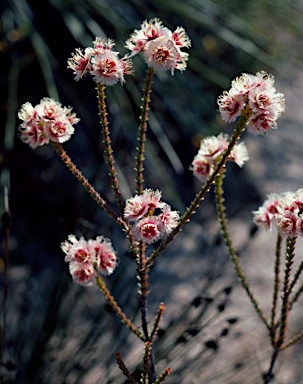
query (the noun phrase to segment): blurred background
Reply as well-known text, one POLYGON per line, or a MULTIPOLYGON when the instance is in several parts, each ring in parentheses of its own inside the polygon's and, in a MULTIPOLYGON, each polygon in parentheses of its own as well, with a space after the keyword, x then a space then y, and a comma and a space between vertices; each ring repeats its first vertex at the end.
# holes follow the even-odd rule
MULTIPOLYGON (((81 121, 76 125, 76 133, 64 147, 83 173, 114 207, 114 199, 103 158, 95 85, 88 77, 76 83, 66 61, 75 49, 91 46, 95 36, 113 38, 122 57, 126 53, 125 42, 134 29, 139 29, 144 20, 159 17, 170 30, 183 25, 192 41, 188 69, 183 73, 162 73, 154 77, 149 128, 146 146, 145 178, 147 187, 164 191, 162 199, 183 213, 200 187, 188 170, 202 137, 223 132, 231 133, 233 128, 224 124, 217 114, 216 98, 229 86, 232 79, 244 72, 267 71, 275 75, 277 90, 286 94, 287 110, 277 130, 264 138, 245 136, 252 161, 241 170, 231 165, 227 170, 226 193, 229 213, 241 255, 250 255, 247 242, 254 232, 251 222, 251 212, 259 206, 267 193, 300 188, 302 181, 301 97, 303 92, 302 1, 266 0, 241 1, 237 0, 128 0, 45 0, 41 1, 1 0, 0 81, 0 149, 1 275, 1 381, 8 383, 126 383, 115 364, 113 354, 118 349, 133 372, 141 368, 142 346, 120 324, 95 288, 83 289, 73 285, 59 245, 71 233, 88 238, 101 234, 111 238, 120 259, 120 266, 107 281, 119 303, 138 324, 135 268, 120 230, 95 204, 67 170, 50 146, 32 150, 17 137, 18 109, 26 100, 35 105, 44 97, 51 97, 74 109, 81 121), (10 266, 5 268, 6 255, 10 266)), ((245 323, 240 311, 250 316, 249 304, 234 294, 238 286, 221 240, 214 214, 213 197, 210 193, 192 222, 159 259, 151 274, 150 316, 151 320, 161 300, 169 307, 154 351, 160 371, 170 365, 174 371, 166 383, 257 383, 267 366, 270 348, 264 347, 260 356, 243 354, 247 342, 244 336, 255 329, 255 322, 245 323), (244 329, 237 328, 242 321, 244 329)), ((135 75, 124 84, 106 89, 112 142, 123 198, 129 198, 134 192, 134 159, 142 93, 146 68, 142 59, 136 56, 133 60, 135 75)), ((277 383, 303 383, 299 367, 290 365, 277 379, 277 383)), ((262 294, 269 272, 260 263, 260 270, 254 270, 262 294)), ((257 248, 267 256, 267 248, 261 235, 257 248)), ((303 360, 300 344, 296 350, 297 363, 303 360)), ((293 328, 302 326, 299 320, 293 328)), ((252 270, 248 260, 248 273, 252 270)))

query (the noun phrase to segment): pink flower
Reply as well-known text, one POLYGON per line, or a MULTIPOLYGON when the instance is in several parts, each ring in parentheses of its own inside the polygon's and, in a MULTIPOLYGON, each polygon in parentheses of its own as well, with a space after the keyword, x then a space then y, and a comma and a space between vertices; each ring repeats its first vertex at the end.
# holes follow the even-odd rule
POLYGON ((112 246, 111 242, 107 239, 103 238, 102 236, 98 236, 95 240, 88 240, 89 245, 93 248, 95 252, 98 269, 102 275, 109 275, 113 272, 116 267, 117 263, 117 259, 116 254, 112 246))
POLYGON ((127 75, 132 74, 132 65, 130 59, 126 56, 122 58, 119 58, 119 53, 112 49, 115 44, 113 40, 109 39, 108 40, 96 37, 93 43, 93 47, 89 47, 85 49, 84 54, 80 49, 76 49, 75 53, 72 54, 72 58, 68 59, 68 67, 74 71, 75 76, 75 80, 78 80, 88 73, 92 75, 95 82, 99 83, 101 82, 108 86, 114 85, 119 81, 122 85, 125 81, 124 76, 127 75))
POLYGON ((135 222, 133 228, 136 239, 145 243, 149 244, 159 240, 159 239, 168 234, 177 226, 179 219, 179 213, 176 211, 172 211, 169 205, 161 201, 161 192, 158 190, 154 191, 150 189, 145 189, 141 195, 136 195, 126 201, 124 215, 127 220, 135 222), (157 212, 158 209, 161 212, 157 212))
POLYGON ((219 109, 222 119, 227 122, 233 122, 239 117, 247 104, 252 113, 248 122, 248 132, 258 135, 267 133, 270 130, 276 128, 276 121, 284 111, 285 107, 285 100, 283 94, 277 92, 274 86, 274 77, 262 71, 254 75, 244 73, 232 81, 230 91, 223 91, 223 95, 219 96, 218 101, 219 109))
POLYGON ((96 277, 95 274, 94 268, 92 264, 86 264, 74 262, 70 262, 69 265, 69 269, 70 273, 72 276, 74 283, 84 286, 89 286, 93 285, 96 277))
POLYGON ((157 217, 153 216, 149 216, 138 221, 136 225, 134 227, 134 233, 136 238, 148 244, 152 243, 160 239, 163 234, 162 229, 161 223, 157 217))
POLYGON ((94 284, 98 272, 103 275, 108 275, 113 272, 117 265, 117 259, 116 254, 109 240, 99 235, 95 240, 91 239, 87 241, 82 236, 79 240, 73 235, 69 235, 67 240, 61 244, 61 248, 66 255, 64 260, 69 263, 69 269, 75 283, 85 286, 92 285, 94 284))
MULTIPOLYGON (((227 149, 229 142, 229 136, 221 133, 219 136, 210 136, 205 138, 201 140, 200 147, 197 155, 195 156, 190 168, 193 172, 194 176, 198 178, 202 182, 206 181, 213 171, 216 161, 221 154, 227 149)), ((235 146, 227 160, 235 162, 238 166, 242 167, 246 160, 248 160, 248 155, 246 147, 244 143, 240 143, 235 146)))
POLYGON ((290 211, 287 210, 280 213, 275 216, 276 222, 278 229, 281 234, 281 235, 285 235, 289 237, 293 237, 297 235, 297 215, 294 213, 290 211))
POLYGON ((62 107, 60 103, 50 98, 45 98, 40 101, 40 103, 34 107, 28 102, 24 103, 21 107, 18 116, 23 122, 19 128, 19 133, 21 140, 28 144, 33 148, 49 143, 50 141, 62 143, 68 140, 74 132, 74 126, 79 120, 70 108, 62 107))
POLYGON ((241 113, 245 106, 245 99, 243 95, 241 94, 235 94, 229 93, 225 91, 223 95, 219 96, 218 101, 219 108, 221 115, 221 117, 225 122, 230 123, 235 121, 241 114, 241 113))
POLYGON ((258 210, 253 212, 254 218, 253 220, 256 225, 260 227, 263 227, 267 229, 271 229, 272 227, 272 222, 273 220, 276 216, 278 212, 277 208, 279 203, 284 196, 284 194, 268 194, 267 198, 263 204, 258 210))
POLYGON ((72 69, 74 73, 76 81, 81 80, 80 79, 88 73, 89 73, 91 69, 90 60, 92 52, 92 48, 86 48, 83 53, 81 49, 77 48, 70 59, 68 59, 68 68, 72 69))
POLYGON ((254 214, 254 221, 257 225, 262 226, 270 229, 274 218, 279 232, 282 235, 290 237, 294 237, 298 235, 303 236, 302 207, 303 209, 303 190, 300 189, 296 192, 286 192, 280 195, 276 194, 270 194, 267 199, 258 211, 253 212, 254 214))
POLYGON ((159 18, 154 18, 148 22, 144 21, 141 25, 141 30, 136 30, 132 33, 130 37, 126 42, 126 47, 133 52, 132 53, 131 56, 141 52, 145 47, 148 42, 161 36, 171 37, 172 35, 171 31, 168 28, 164 27, 162 22, 159 18))
POLYGON ((127 200, 125 208, 124 215, 127 220, 132 221, 138 220, 142 218, 147 215, 152 215, 157 208, 162 208, 166 204, 160 201, 161 197, 161 192, 158 190, 154 191, 150 189, 145 189, 141 195, 137 195, 127 200))
POLYGON ((195 156, 195 157, 193 161, 190 169, 191 169, 195 177, 201 181, 202 182, 206 181, 208 177, 209 177, 213 170, 213 162, 211 158, 199 154, 195 156))
POLYGON ((164 231, 168 234, 177 226, 180 219, 179 213, 176 211, 172 211, 170 205, 166 204, 162 211, 162 212, 158 217, 163 227, 164 231))
POLYGON ((181 48, 187 48, 191 45, 190 40, 183 27, 178 27, 174 32, 163 26, 162 22, 158 19, 153 19, 148 22, 145 20, 141 26, 141 30, 135 30, 134 32, 126 42, 126 47, 132 51, 131 56, 142 52, 145 60, 149 67, 159 71, 169 70, 173 74, 175 69, 182 71, 186 69, 186 62, 188 59, 188 54, 182 51, 181 48))

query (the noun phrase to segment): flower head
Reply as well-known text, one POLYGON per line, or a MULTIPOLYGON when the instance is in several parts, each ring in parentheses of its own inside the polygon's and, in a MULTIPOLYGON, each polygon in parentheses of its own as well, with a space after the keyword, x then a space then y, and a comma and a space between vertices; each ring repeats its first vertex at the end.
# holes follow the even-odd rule
POLYGON ((19 128, 19 133, 21 140, 28 144, 33 148, 49 143, 50 141, 62 143, 68 140, 74 132, 74 126, 79 120, 73 112, 71 108, 62 107, 60 103, 50 98, 45 98, 40 101, 40 103, 34 107, 28 101, 22 105, 18 115, 23 122, 19 128))
MULTIPOLYGON (((196 178, 203 182, 210 176, 214 169, 217 160, 223 153, 227 148, 229 143, 229 139, 228 135, 222 133, 218 136, 213 136, 207 137, 202 140, 201 139, 200 148, 197 155, 195 156, 191 165, 191 169, 196 178)), ((244 143, 240 143, 235 146, 227 160, 235 162, 238 166, 242 167, 246 160, 248 160, 248 155, 246 147, 244 143)))
POLYGON ((75 76, 75 80, 78 80, 88 73, 92 75, 95 82, 99 83, 103 83, 108 86, 114 85, 119 81, 122 85, 125 81, 124 76, 127 75, 132 74, 132 65, 128 56, 119 59, 119 52, 117 52, 112 49, 115 44, 113 40, 109 39, 103 39, 97 36, 93 43, 93 47, 87 47, 83 53, 81 49, 76 49, 72 56, 68 61, 68 68, 72 69, 75 76))
POLYGON ((182 51, 181 48, 189 48, 191 44, 190 40, 183 27, 179 27, 173 32, 165 26, 164 28, 162 21, 156 18, 149 21, 144 21, 141 26, 141 30, 135 30, 128 40, 126 42, 126 46, 131 52, 131 56, 135 55, 142 52, 144 59, 148 66, 156 70, 161 71, 169 70, 173 75, 175 68, 182 71, 186 69, 186 62, 188 59, 188 54, 182 51))
POLYGON ((127 220, 134 222, 134 231, 135 237, 139 240, 149 244, 159 240, 159 239, 168 234, 177 226, 179 219, 179 213, 176 211, 172 211, 169 205, 161 201, 161 192, 158 190, 154 191, 150 189, 145 189, 141 195, 136 195, 126 201, 124 215, 127 220))
POLYGON ((95 240, 91 239, 87 241, 82 236, 79 240, 73 235, 69 235, 67 240, 61 244, 61 248, 65 254, 65 261, 69 263, 69 269, 75 283, 85 286, 93 285, 95 281, 97 274, 108 275, 113 272, 117 264, 117 259, 116 254, 109 240, 99 235, 95 240))
POLYGON ((264 203, 257 211, 253 212, 254 216, 254 222, 259 226, 271 229, 273 220, 275 221, 280 234, 290 237, 294 237, 298 235, 303 236, 302 216, 303 210, 303 189, 300 189, 296 192, 286 192, 282 194, 270 194, 264 203))
POLYGON ((224 91, 218 99, 219 111, 223 120, 227 122, 233 122, 239 117, 246 106, 249 106, 251 115, 248 122, 248 131, 254 134, 265 134, 270 130, 276 128, 276 121, 285 109, 285 100, 283 94, 277 92, 274 86, 274 77, 262 71, 254 75, 244 73, 232 81, 230 91, 224 91))

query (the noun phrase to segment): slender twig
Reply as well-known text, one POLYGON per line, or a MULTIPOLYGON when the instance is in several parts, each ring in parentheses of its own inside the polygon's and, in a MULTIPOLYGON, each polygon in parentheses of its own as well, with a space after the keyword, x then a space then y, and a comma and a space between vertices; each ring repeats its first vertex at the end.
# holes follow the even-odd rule
POLYGON ((152 340, 157 334, 160 322, 164 312, 166 308, 165 307, 164 303, 160 303, 156 316, 154 322, 150 337, 151 339, 152 340))
POLYGON ((143 189, 144 178, 143 176, 144 164, 143 166, 144 158, 144 145, 146 138, 147 123, 150 98, 152 79, 154 72, 154 68, 148 68, 147 73, 144 90, 143 91, 143 102, 142 109, 140 117, 139 134, 138 139, 138 143, 136 159, 136 173, 137 193, 142 195, 143 189))
POLYGON ((302 260, 296 272, 290 285, 290 293, 298 280, 303 270, 303 260, 302 260))
POLYGON ((299 340, 303 338, 303 329, 302 331, 297 334, 298 335, 293 336, 290 340, 286 342, 281 346, 280 350, 283 350, 297 342, 299 340))
POLYGON ((290 302, 290 306, 289 309, 293 308, 292 307, 298 299, 301 294, 303 291, 303 284, 302 284, 297 291, 294 296, 291 300, 290 302))
POLYGON ((123 360, 122 359, 121 355, 119 352, 115 352, 115 355, 116 361, 120 369, 123 373, 128 379, 132 384, 138 384, 138 383, 135 379, 131 374, 125 364, 123 360))
POLYGON ((160 384, 164 382, 167 377, 168 377, 171 372, 171 369, 170 368, 166 368, 161 374, 158 378, 154 383, 155 384, 160 384))
POLYGON ((111 178, 112 186, 121 216, 123 215, 124 207, 118 182, 117 177, 117 173, 114 165, 115 161, 113 155, 113 151, 111 146, 110 133, 109 134, 107 115, 105 99, 106 98, 105 93, 105 85, 102 83, 98 83, 97 88, 99 114, 101 121, 104 149, 106 157, 106 161, 109 170, 109 174, 111 178))
POLYGON ((141 314, 142 323, 142 327, 146 342, 150 340, 148 331, 147 318, 147 301, 146 299, 149 292, 148 289, 149 284, 148 281, 148 271, 146 267, 146 258, 145 251, 146 247, 144 243, 140 241, 139 250, 139 256, 137 260, 138 266, 137 270, 138 274, 139 286, 140 287, 139 292, 140 296, 139 303, 141 314))
POLYGON ((104 281, 101 277, 102 276, 98 276, 96 280, 98 286, 104 295, 109 304, 120 319, 130 330, 142 340, 145 340, 144 336, 133 323, 129 320, 110 293, 104 281))
POLYGON ((278 355, 280 351, 278 348, 275 348, 273 352, 269 368, 267 372, 263 376, 264 384, 267 384, 271 382, 271 381, 274 377, 273 371, 275 363, 277 359, 278 355))
POLYGON ((276 246, 276 251, 275 255, 276 255, 274 272, 275 276, 274 282, 273 297, 272 303, 271 318, 271 337, 272 345, 274 345, 275 341, 275 336, 276 330, 275 321, 277 305, 278 296, 280 279, 279 278, 280 269, 281 253, 282 236, 278 233, 277 237, 276 246))
POLYGON ((150 359, 150 355, 152 347, 152 345, 150 341, 147 341, 145 344, 144 356, 143 361, 143 367, 142 372, 141 379, 140 383, 144 384, 148 384, 149 382, 149 373, 150 359))
POLYGON ((276 345, 279 349, 283 344, 285 338, 285 334, 287 329, 288 316, 290 303, 289 296, 290 298, 290 275, 294 259, 295 246, 296 242, 296 237, 290 238, 288 236, 287 241, 286 258, 284 275, 283 294, 280 321, 279 337, 276 345))
POLYGON ((252 291, 248 283, 245 275, 240 264, 239 259, 234 248, 228 229, 228 225, 225 210, 223 192, 222 184, 223 184, 224 171, 223 168, 221 172, 216 179, 215 187, 216 199, 216 203, 217 211, 223 237, 228 250, 229 255, 235 267, 236 272, 239 280, 247 293, 250 300, 257 313, 263 322, 266 326, 269 331, 271 328, 252 291))
POLYGON ((152 266, 155 260, 166 246, 172 241, 176 234, 180 232, 185 223, 189 222, 191 217, 199 206, 202 200, 204 200, 205 194, 209 191, 212 184, 220 171, 224 166, 226 162, 228 157, 233 149, 245 128, 250 117, 252 113, 248 105, 242 112, 235 129, 229 142, 228 148, 224 151, 221 157, 218 161, 216 166, 213 172, 205 183, 202 187, 200 191, 196 196, 181 218, 178 224, 167 237, 149 257, 147 265, 152 266))

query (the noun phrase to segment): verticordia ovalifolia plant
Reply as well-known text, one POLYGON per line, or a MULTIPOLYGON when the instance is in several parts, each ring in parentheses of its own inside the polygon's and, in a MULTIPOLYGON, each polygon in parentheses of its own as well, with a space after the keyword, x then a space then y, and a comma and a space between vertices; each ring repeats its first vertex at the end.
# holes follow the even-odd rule
MULTIPOLYGON (((201 183, 201 188, 183 214, 172 209, 170 205, 163 201, 161 191, 145 187, 143 174, 145 144, 153 75, 158 71, 168 71, 173 75, 176 70, 185 71, 189 54, 183 50, 191 46, 190 39, 182 26, 171 32, 158 18, 143 22, 140 30, 135 30, 126 42, 126 47, 132 52, 119 59, 119 53, 113 50, 115 42, 97 37, 91 47, 75 50, 68 62, 68 67, 72 70, 76 81, 89 74, 97 84, 97 95, 105 155, 117 206, 114 210, 105 198, 99 194, 72 161, 61 145, 75 132, 74 126, 79 120, 70 108, 64 107, 58 102, 45 97, 38 105, 33 106, 28 102, 22 105, 18 116, 22 121, 19 131, 21 140, 33 148, 50 143, 67 167, 95 201, 123 231, 138 273, 139 287, 139 303, 141 314, 141 324, 136 324, 127 317, 107 287, 104 277, 112 274, 117 266, 117 256, 111 241, 101 235, 93 239, 77 238, 72 234, 61 245, 74 282, 83 286, 97 285, 114 311, 121 320, 144 344, 141 383, 163 383, 170 373, 170 367, 157 374, 152 347, 165 307, 161 302, 153 323, 147 317, 147 297, 149 288, 149 274, 157 258, 172 240, 178 235, 202 202, 210 187, 214 184, 218 217, 225 243, 239 279, 256 312, 267 329, 272 347, 272 357, 267 371, 261 376, 264 383, 272 381, 275 363, 279 353, 303 337, 303 331, 289 338, 287 334, 288 315, 303 291, 303 285, 297 287, 303 267, 302 261, 295 273, 291 274, 297 236, 303 236, 303 190, 280 195, 272 194, 260 209, 254 213, 254 222, 261 227, 270 228, 276 223, 278 230, 272 308, 270 318, 263 312, 241 266, 229 233, 223 197, 223 181, 227 162, 232 161, 241 167, 248 159, 248 153, 244 143, 238 140, 245 129, 255 135, 263 135, 277 128, 277 120, 284 110, 284 95, 275 90, 273 76, 261 71, 254 75, 245 73, 233 80, 229 91, 225 91, 218 99, 219 111, 223 120, 229 123, 237 122, 231 137, 223 133, 203 139, 198 152, 189 166, 195 176, 201 183), (136 189, 133 196, 124 202, 121 194, 116 172, 114 154, 111 144, 105 97, 106 86, 125 83, 126 76, 133 74, 131 57, 141 54, 148 67, 145 83, 138 135, 135 175, 136 189), (286 244, 284 280, 281 288, 279 278, 282 243, 285 238, 286 244), (281 302, 278 306, 280 288, 283 292, 281 302), (150 252, 148 246, 152 243, 156 244, 150 252)), ((115 358, 124 375, 133 383, 138 382, 126 366, 119 352, 115 352, 115 358)))

